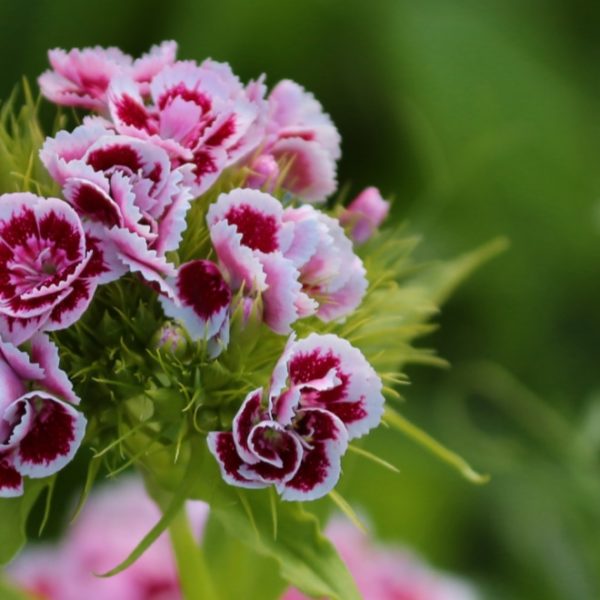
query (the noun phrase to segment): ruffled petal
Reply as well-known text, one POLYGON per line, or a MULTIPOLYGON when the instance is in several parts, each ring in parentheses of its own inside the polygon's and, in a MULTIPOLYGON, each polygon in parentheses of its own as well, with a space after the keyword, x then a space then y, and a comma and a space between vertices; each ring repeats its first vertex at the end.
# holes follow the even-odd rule
POLYGON ((113 228, 107 234, 107 238, 115 247, 119 258, 130 271, 137 272, 148 282, 157 286, 160 292, 171 298, 176 297, 172 288, 163 277, 173 277, 177 274, 175 268, 164 256, 160 256, 153 250, 149 249, 146 241, 138 235, 122 228, 113 228))
POLYGON ((216 459, 219 465, 223 479, 228 484, 240 487, 249 488, 264 488, 269 485, 262 481, 255 479, 251 479, 241 474, 240 470, 245 464, 238 453, 234 442, 232 433, 218 432, 210 432, 207 437, 207 442, 209 450, 216 459))
POLYGON ((47 393, 38 391, 30 393, 22 397, 20 401, 26 401, 34 410, 32 422, 27 433, 20 442, 15 451, 14 463, 15 467, 21 474, 34 478, 41 478, 54 474, 70 462, 78 449, 85 433, 86 421, 85 417, 68 404, 47 393))
POLYGON ((308 501, 320 498, 330 492, 335 486, 341 474, 341 456, 346 452, 348 441, 348 435, 345 427, 341 420, 326 410, 314 409, 299 412, 295 427, 296 433, 306 440, 302 460, 298 469, 293 478, 276 486, 283 500, 292 501, 308 501))
POLYGON ((195 260, 184 264, 178 270, 173 286, 177 291, 176 302, 165 298, 161 298, 162 305, 166 315, 182 322, 192 339, 209 339, 216 335, 221 329, 227 317, 231 301, 231 291, 216 265, 210 261, 204 260, 195 260))
POLYGON ((45 334, 36 334, 31 341, 31 359, 37 363, 43 370, 43 377, 38 377, 46 391, 75 405, 79 404, 80 400, 74 392, 72 384, 65 373, 60 367, 60 362, 58 348, 45 334))
POLYGON ((23 478, 19 472, 14 467, 11 453, 0 453, 0 498, 5 498, 18 497, 22 495, 24 490, 23 482, 23 478))
POLYGON ((304 296, 299 278, 299 273, 292 263, 279 252, 268 254, 262 254, 260 258, 266 277, 267 288, 262 294, 264 309, 264 321, 274 332, 285 335, 291 333, 291 326, 299 317, 299 311, 296 304, 303 302, 300 296, 304 296))
POLYGON ((296 341, 289 350, 287 361, 291 385, 302 387, 302 397, 300 402, 303 407, 320 407, 338 416, 344 423, 348 431, 350 439, 360 437, 379 424, 383 413, 384 402, 381 380, 360 351, 343 339, 331 334, 325 335, 311 334, 306 338, 296 341), (330 376, 333 369, 338 385, 311 386, 311 382, 327 380, 330 376))
POLYGON ((261 459, 252 452, 249 445, 250 436, 252 429, 263 419, 263 412, 261 408, 262 394, 263 390, 260 388, 249 393, 242 404, 233 421, 233 440, 240 458, 248 464, 252 464, 256 463, 261 459))
POLYGON ((243 286, 246 292, 259 291, 266 289, 266 276, 259 258, 254 251, 242 244, 242 236, 233 225, 229 224, 225 221, 219 221, 210 227, 210 236, 220 263, 227 275, 232 289, 237 290, 243 286))

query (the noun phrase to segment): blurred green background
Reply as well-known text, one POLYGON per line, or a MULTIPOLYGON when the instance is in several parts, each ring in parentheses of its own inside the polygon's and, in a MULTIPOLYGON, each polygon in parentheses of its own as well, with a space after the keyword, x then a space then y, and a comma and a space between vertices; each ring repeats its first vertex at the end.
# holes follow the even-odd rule
POLYGON ((426 341, 452 363, 452 370, 411 369, 405 414, 494 477, 486 487, 472 487, 420 449, 389 431, 380 431, 369 445, 402 469, 400 477, 361 464, 347 495, 368 514, 381 537, 410 544, 437 566, 460 573, 479 584, 483 598, 521 600, 597 600, 600 596, 600 378, 597 349, 600 331, 600 4, 591 0, 371 0, 302 0, 140 1, 0 0, 0 98, 5 98, 23 73, 33 80, 46 66, 47 48, 114 44, 135 55, 164 38, 179 41, 181 58, 228 60, 244 81, 265 72, 270 84, 288 76, 315 93, 338 125, 344 140, 340 179, 354 193, 373 183, 394 200, 393 219, 409 221, 411 230, 423 233, 422 258, 447 257, 470 249, 501 233, 511 238, 511 249, 474 276, 442 311, 440 331, 426 341))

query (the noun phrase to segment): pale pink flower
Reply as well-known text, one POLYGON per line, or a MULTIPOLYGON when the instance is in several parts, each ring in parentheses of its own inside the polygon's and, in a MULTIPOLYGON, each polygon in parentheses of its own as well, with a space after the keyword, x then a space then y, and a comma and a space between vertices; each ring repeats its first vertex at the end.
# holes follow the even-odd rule
POLYGON ((71 461, 81 442, 85 431, 86 419, 71 405, 79 402, 65 373, 59 369, 58 350, 44 334, 38 334, 31 339, 30 354, 20 351, 12 344, 0 341, 0 497, 13 497, 23 494, 23 477, 42 478, 54 474, 71 461))
POLYGON ((192 190, 196 197, 208 189, 224 169, 247 155, 259 144, 264 134, 264 125, 267 107, 264 98, 265 89, 261 82, 253 82, 244 87, 227 64, 206 60, 200 66, 192 61, 180 61, 161 70, 150 82, 150 104, 146 103, 134 80, 128 76, 119 76, 113 80, 108 92, 110 113, 116 129, 119 133, 151 141, 161 146, 168 152, 174 166, 189 164, 193 167, 192 190))
POLYGON ((163 149, 148 142, 126 136, 117 135, 101 122, 93 121, 77 128, 72 132, 61 131, 56 137, 47 139, 40 153, 40 157, 52 176, 62 187, 65 198, 86 221, 97 224, 96 231, 109 243, 120 260, 127 269, 140 272, 145 279, 155 282, 165 292, 162 276, 174 274, 174 269, 164 257, 165 253, 177 249, 186 225, 186 216, 192 197, 186 182, 190 175, 189 167, 172 168, 168 155, 163 149))
POLYGON ((299 262, 300 281, 304 293, 317 303, 316 315, 322 320, 326 322, 342 318, 352 313, 360 305, 368 286, 365 269, 361 259, 355 254, 352 243, 345 234, 338 220, 319 211, 310 206, 306 205, 299 208, 286 208, 284 219, 287 223, 294 223, 296 232, 304 228, 303 242, 301 247, 304 251, 304 260, 299 262))
POLYGON ((261 151, 249 164, 252 174, 246 183, 251 187, 271 189, 275 181, 285 189, 304 200, 311 202, 322 202, 337 189, 336 163, 340 156, 340 136, 335 126, 318 101, 295 82, 284 79, 274 88, 269 96, 269 111, 266 136, 261 147, 261 151))
MULTIPOLYGON (((141 482, 132 478, 126 478, 116 483, 104 485, 91 496, 79 517, 58 547, 44 546, 25 550, 7 570, 12 581, 44 600, 156 600, 181 600, 180 585, 168 535, 164 534, 127 570, 111 578, 99 578, 95 574, 104 573, 123 561, 160 518, 160 511, 148 497, 141 482)), ((208 510, 208 506, 200 502, 188 502, 187 509, 195 537, 200 538, 208 510)))
MULTIPOLYGON (((328 527, 327 534, 334 544, 355 580, 364 600, 476 600, 479 596, 470 585, 456 578, 434 570, 408 551, 374 544, 368 537, 347 521, 339 517, 334 519, 328 527)), ((307 596, 294 589, 289 589, 281 600, 308 600, 307 596)))
POLYGON ((383 199, 378 189, 374 187, 368 187, 359 194, 348 206, 343 212, 340 218, 340 223, 349 229, 349 234, 352 240, 357 244, 362 244, 372 237, 375 232, 381 225, 389 213, 390 203, 383 199))
POLYGON ((39 330, 48 331, 64 329, 79 319, 91 301, 97 285, 115 279, 121 273, 115 272, 113 262, 100 240, 92 233, 86 231, 77 213, 64 201, 52 198, 42 198, 29 193, 13 193, 0 196, 0 334, 5 340, 20 344, 39 330))
POLYGON ((49 100, 60 105, 80 107, 103 112, 107 109, 106 93, 111 80, 118 75, 126 74, 131 77, 142 94, 147 94, 150 80, 166 66, 172 64, 175 60, 178 45, 172 41, 167 41, 157 46, 153 46, 148 53, 136 60, 114 47, 106 48, 98 47, 78 49, 73 49, 67 52, 57 48, 49 51, 48 56, 52 69, 45 71, 38 80, 42 93, 49 100))

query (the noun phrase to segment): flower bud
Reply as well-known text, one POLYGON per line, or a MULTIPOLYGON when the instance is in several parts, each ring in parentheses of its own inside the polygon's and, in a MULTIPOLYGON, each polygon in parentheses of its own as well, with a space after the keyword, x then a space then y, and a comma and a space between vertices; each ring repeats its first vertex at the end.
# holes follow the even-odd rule
POLYGON ((166 353, 171 353, 180 358, 184 356, 187 349, 188 343, 182 327, 173 322, 166 322, 155 334, 152 339, 151 346, 166 353))
POLYGON ((262 154, 255 159, 250 166, 252 173, 248 178, 246 184, 250 187, 256 189, 263 189, 268 192, 273 192, 279 176, 279 167, 277 162, 273 156, 269 154, 262 154))
POLYGON ((348 228, 350 236, 356 244, 362 244, 372 237, 376 230, 382 223, 388 215, 391 204, 383 199, 378 189, 374 187, 368 187, 357 196, 344 211, 340 217, 340 221, 344 226, 348 228))

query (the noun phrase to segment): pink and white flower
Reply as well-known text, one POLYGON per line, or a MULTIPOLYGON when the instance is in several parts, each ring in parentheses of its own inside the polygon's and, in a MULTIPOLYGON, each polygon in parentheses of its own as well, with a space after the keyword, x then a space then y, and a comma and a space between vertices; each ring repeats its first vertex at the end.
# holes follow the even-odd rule
POLYGON ((45 199, 29 193, 13 193, 0 196, 0 334, 6 340, 20 344, 39 330, 50 331, 66 328, 79 319, 90 303, 97 285, 115 279, 119 274, 113 271, 109 258, 99 239, 92 234, 87 234, 76 212, 66 202, 52 198, 45 199))
POLYGON ((70 462, 78 448, 85 432, 86 420, 72 405, 79 402, 65 374, 59 369, 57 348, 41 333, 31 339, 31 356, 19 350, 12 344, 0 341, 0 497, 13 497, 23 494, 23 477, 41 478, 54 474, 70 462))
POLYGON ((294 223, 297 231, 304 227, 305 233, 303 246, 308 258, 299 264, 300 278, 303 292, 317 304, 316 315, 322 320, 327 322, 345 317, 354 311, 360 304, 368 287, 365 268, 360 258, 355 254, 352 243, 345 234, 338 220, 319 211, 310 206, 303 206, 299 208, 286 208, 284 220, 288 223, 294 223))
POLYGON ((311 202, 322 202, 337 189, 336 164, 341 155, 340 146, 341 139, 335 126, 318 101, 295 82, 288 80, 283 80, 274 88, 269 96, 269 114, 267 124, 267 133, 259 155, 254 157, 249 166, 252 172, 247 184, 252 187, 272 189, 275 182, 302 199, 311 202))
POLYGON ((42 93, 49 100, 60 105, 80 107, 103 112, 107 109, 106 93, 111 81, 116 76, 126 74, 133 80, 142 94, 147 94, 150 80, 164 68, 175 61, 177 45, 174 41, 167 41, 152 47, 149 52, 136 60, 114 47, 104 48, 100 47, 73 49, 67 52, 57 48, 49 51, 48 56, 52 69, 45 71, 38 80, 42 93))
POLYGON ((76 128, 72 133, 62 131, 54 138, 47 139, 40 153, 41 159, 54 179, 62 186, 65 198, 85 220, 97 224, 96 230, 110 245, 121 262, 130 270, 140 272, 143 277, 163 287, 162 276, 174 274, 174 270, 164 257, 165 253, 177 249, 186 225, 185 219, 192 197, 185 180, 191 175, 188 167, 172 168, 168 155, 162 148, 141 140, 116 134, 99 122, 92 122, 76 128))
POLYGON ((133 78, 125 75, 114 79, 108 91, 110 113, 116 129, 119 133, 151 141, 161 146, 168 152, 174 166, 189 164, 193 169, 192 190, 196 197, 208 189, 224 169, 249 154, 263 138, 267 106, 264 100, 264 85, 260 82, 252 82, 245 88, 227 64, 206 60, 200 66, 192 61, 180 61, 161 70, 150 82, 151 103, 147 105, 133 78))
POLYGON ((341 459, 347 448, 348 441, 364 434, 379 424, 383 411, 382 383, 361 352, 337 336, 312 334, 306 338, 298 341, 292 336, 273 374, 267 400, 263 402, 263 388, 249 393, 233 421, 232 432, 211 432, 208 437, 209 449, 218 461, 224 480, 231 485, 250 488, 262 488, 274 484, 283 500, 313 500, 327 494, 337 484, 341 471, 341 459))
POLYGON ((379 424, 383 414, 384 400, 380 378, 361 352, 346 340, 332 334, 322 335, 314 333, 303 339, 296 340, 292 337, 274 370, 270 390, 270 412, 280 422, 287 423, 297 409, 322 409, 334 414, 343 422, 348 432, 350 440, 362 436, 379 424))
POLYGON ((361 192, 348 206, 344 211, 340 217, 340 222, 343 226, 348 228, 351 239, 357 244, 362 244, 369 240, 387 217, 390 209, 390 203, 383 199, 378 189, 374 187, 368 187, 361 192))
POLYGON ((248 394, 234 421, 233 432, 211 432, 208 437, 208 448, 218 461, 224 481, 234 486, 260 489, 274 484, 283 500, 313 500, 326 495, 336 484, 341 472, 341 458, 347 447, 348 436, 343 423, 333 414, 321 409, 299 409, 288 423, 284 424, 273 418, 262 404, 262 388, 248 394))
POLYGON ((316 307, 302 290, 296 263, 300 253, 298 249, 310 244, 305 230, 285 221, 283 208, 280 202, 268 194, 256 190, 238 189, 222 195, 209 208, 207 219, 211 237, 221 266, 233 290, 237 291, 241 289, 246 297, 261 298, 264 306, 263 319, 274 331, 284 334, 289 333, 291 324, 299 318, 312 313, 316 307))

